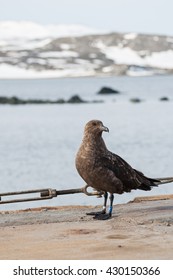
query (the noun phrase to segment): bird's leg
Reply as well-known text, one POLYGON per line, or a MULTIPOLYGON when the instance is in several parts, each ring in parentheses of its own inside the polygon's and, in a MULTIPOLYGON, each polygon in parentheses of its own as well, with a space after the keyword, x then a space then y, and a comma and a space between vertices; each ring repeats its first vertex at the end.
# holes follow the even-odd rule
POLYGON ((106 191, 104 194, 104 201, 102 213, 105 214, 106 213, 106 209, 107 201, 108 194, 106 191))
POLYGON ((110 201, 109 214, 110 218, 112 216, 112 212, 113 206, 114 195, 112 194, 110 194, 110 201))
POLYGON ((110 203, 109 212, 108 213, 104 212, 106 213, 102 213, 99 215, 95 215, 94 219, 101 220, 106 220, 111 218, 112 214, 113 205, 114 195, 112 194, 110 194, 110 203))
POLYGON ((90 215, 91 215, 98 216, 96 215, 106 214, 106 210, 107 200, 108 194, 106 191, 104 194, 104 201, 103 210, 98 212, 90 212, 85 214, 90 215))

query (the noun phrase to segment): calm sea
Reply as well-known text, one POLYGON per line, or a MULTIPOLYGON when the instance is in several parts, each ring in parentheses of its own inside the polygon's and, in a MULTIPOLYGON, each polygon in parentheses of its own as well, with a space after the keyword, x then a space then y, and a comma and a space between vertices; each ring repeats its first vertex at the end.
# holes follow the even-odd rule
MULTIPOLYGON (((0 96, 15 96, 23 98, 54 99, 62 98, 67 99, 75 94, 79 94, 83 99, 92 100, 104 100, 104 103, 90 104, 24 105, 16 106, 0 105, 0 193, 6 192, 49 187, 59 189, 74 188, 81 187, 85 184, 76 172, 74 161, 76 153, 81 142, 84 124, 93 118, 100 119, 110 129, 110 133, 103 135, 108 148, 121 156, 135 168, 152 177, 173 176, 173 76, 156 76, 152 77, 127 77, 55 79, 31 80, 0 80, 0 96), (121 91, 121 95, 113 95, 105 97, 98 96, 97 91, 103 86, 109 86, 121 91), (128 100, 133 97, 142 98, 142 103, 133 103, 128 100), (166 102, 158 100, 165 95, 171 100, 166 102)), ((0 209, 17 209, 43 206, 76 204, 81 205, 89 205, 102 204, 102 200, 94 197, 88 197, 83 194, 76 194, 52 199, 47 201, 7 205, 1 205, 0 209)), ((134 191, 129 194, 115 195, 115 204, 126 202, 137 196, 172 193, 173 183, 154 189, 150 192, 134 191)))

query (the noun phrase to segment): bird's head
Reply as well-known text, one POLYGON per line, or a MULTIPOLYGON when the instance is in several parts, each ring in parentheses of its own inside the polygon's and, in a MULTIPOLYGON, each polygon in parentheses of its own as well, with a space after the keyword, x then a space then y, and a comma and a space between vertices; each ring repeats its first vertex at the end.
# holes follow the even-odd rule
POLYGON ((99 120, 92 120, 88 122, 85 126, 85 134, 88 134, 101 135, 103 131, 108 132, 109 132, 109 129, 103 125, 103 123, 99 120))

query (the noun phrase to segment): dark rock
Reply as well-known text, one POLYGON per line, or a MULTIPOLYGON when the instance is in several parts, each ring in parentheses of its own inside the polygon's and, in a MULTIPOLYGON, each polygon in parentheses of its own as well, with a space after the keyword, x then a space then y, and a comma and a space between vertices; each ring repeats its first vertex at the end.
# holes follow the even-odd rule
POLYGON ((64 104, 65 102, 65 100, 61 98, 62 99, 58 99, 55 103, 60 104, 64 104))
POLYGON ((11 105, 12 104, 19 104, 20 102, 20 100, 16 97, 14 96, 9 99, 11 105))
POLYGON ((169 98, 167 97, 162 97, 161 96, 160 101, 169 101, 169 98))
POLYGON ((85 103, 88 102, 83 100, 83 98, 82 100, 80 96, 76 95, 73 96, 66 102, 71 103, 85 103))
POLYGON ((90 101, 90 103, 104 103, 104 101, 102 100, 94 100, 90 101))
POLYGON ((103 87, 99 90, 98 94, 118 94, 121 93, 117 90, 107 87, 103 87))
POLYGON ((104 101, 98 100, 86 101, 82 99, 81 98, 80 96, 76 95, 74 95, 68 100, 67 101, 61 98, 54 101, 53 100, 41 99, 26 99, 28 100, 21 99, 17 97, 13 96, 14 97, 0 97, 0 104, 20 105, 27 104, 60 104, 69 103, 73 104, 86 103, 99 103, 104 101))
POLYGON ((8 102, 8 98, 6 97, 1 96, 0 99, 0 104, 7 104, 8 102))
POLYGON ((0 97, 0 104, 11 104, 12 105, 25 104, 25 101, 18 98, 14 96, 12 97, 0 97))
POLYGON ((138 103, 142 102, 142 100, 138 98, 132 98, 129 100, 133 103, 138 103))
POLYGON ((46 104, 51 102, 47 100, 33 99, 29 99, 25 101, 27 102, 24 104, 46 104))

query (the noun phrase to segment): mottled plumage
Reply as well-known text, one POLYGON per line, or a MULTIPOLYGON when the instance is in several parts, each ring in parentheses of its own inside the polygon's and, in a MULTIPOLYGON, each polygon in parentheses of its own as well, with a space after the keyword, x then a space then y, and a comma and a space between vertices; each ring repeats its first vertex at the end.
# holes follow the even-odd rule
POLYGON ((105 199, 104 208, 100 215, 95 215, 96 218, 102 219, 106 219, 110 217, 112 212, 113 193, 121 194, 125 192, 129 192, 134 189, 138 189, 147 191, 151 190, 152 186, 158 186, 159 184, 172 182, 173 178, 154 179, 146 177, 144 174, 139 171, 134 169, 124 160, 119 156, 109 151, 106 146, 102 137, 102 132, 104 131, 109 132, 108 128, 104 126, 102 122, 97 120, 92 120, 86 124, 84 132, 83 140, 76 157, 76 167, 80 175, 88 185, 94 188, 105 192, 105 199), (107 192, 111 193, 111 206, 109 210, 109 214, 105 216, 106 210, 107 192))

